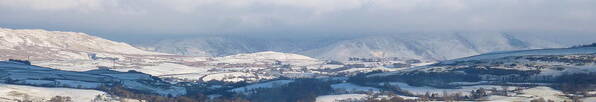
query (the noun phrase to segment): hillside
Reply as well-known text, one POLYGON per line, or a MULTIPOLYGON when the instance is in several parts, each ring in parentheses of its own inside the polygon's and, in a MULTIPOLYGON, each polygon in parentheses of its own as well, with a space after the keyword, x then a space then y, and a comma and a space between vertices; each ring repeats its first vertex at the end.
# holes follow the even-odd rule
POLYGON ((89 35, 84 33, 73 32, 51 31, 32 29, 20 29, 16 30, 14 29, 0 28, 0 51, 4 52, 0 54, 0 59, 7 59, 11 58, 16 59, 31 59, 36 60, 59 59, 89 59, 89 54, 99 53, 114 54, 143 55, 164 55, 159 53, 144 51, 136 48, 126 43, 116 42, 89 35))
MULTIPOLYGON (((448 83, 461 82, 478 82, 486 84, 488 82, 493 83, 555 83, 553 84, 569 83, 567 78, 576 78, 580 76, 592 76, 596 71, 596 47, 587 46, 583 47, 562 48, 550 49, 526 50, 516 51, 500 52, 483 54, 475 56, 445 61, 436 64, 399 71, 369 75, 369 77, 375 77, 380 78, 385 77, 391 80, 398 80, 410 83, 438 86, 449 86, 448 83)), ((570 79, 576 82, 581 82, 594 79, 587 78, 585 79, 570 79)))
POLYGON ((76 89, 66 88, 56 88, 36 87, 32 86, 20 85, 0 84, 0 102, 17 102, 27 100, 38 102, 42 102, 44 100, 49 100, 54 97, 59 96, 66 97, 70 97, 72 101, 77 102, 92 102, 92 100, 97 100, 97 102, 120 102, 117 97, 111 97, 107 93, 95 90, 76 89))
POLYGON ((232 55, 244 53, 253 53, 267 51, 272 51, 290 53, 297 53, 308 50, 322 47, 334 42, 344 38, 332 38, 328 37, 320 38, 305 38, 301 39, 293 38, 267 38, 269 37, 260 38, 260 36, 201 36, 197 37, 193 37, 180 39, 168 39, 152 41, 148 41, 151 43, 146 43, 134 44, 139 48, 151 51, 167 53, 180 55, 197 56, 219 57, 232 55))
POLYGON ((490 52, 528 49, 551 48, 561 47, 558 44, 546 41, 542 41, 538 39, 525 39, 517 38, 508 34, 500 33, 419 33, 414 34, 399 35, 387 36, 374 36, 339 42, 329 46, 320 49, 316 49, 304 52, 305 55, 314 56, 318 58, 339 59, 348 59, 348 57, 362 57, 366 58, 375 57, 395 57, 403 59, 412 59, 436 61, 452 59, 458 58, 490 52))
POLYGON ((240 54, 221 57, 215 57, 214 59, 219 61, 212 62, 215 63, 229 63, 234 64, 243 63, 247 64, 264 63, 275 63, 277 60, 281 63, 294 64, 292 65, 303 64, 315 64, 319 64, 322 62, 317 59, 316 59, 306 56, 296 54, 286 53, 277 52, 269 51, 264 51, 266 52, 261 52, 244 54, 240 54))
POLYGON ((186 90, 181 87, 177 87, 147 74, 132 71, 126 72, 119 72, 106 69, 100 69, 81 72, 76 72, 59 70, 43 67, 29 65, 25 63, 10 61, 0 61, 0 82, 8 84, 30 85, 34 86, 53 87, 75 88, 90 89, 98 89, 103 86, 109 86, 120 85, 125 88, 142 92, 164 95, 178 96, 186 94, 186 90))
POLYGON ((298 38, 294 39, 261 38, 251 37, 240 38, 227 36, 213 37, 202 37, 183 39, 168 39, 148 44, 138 44, 138 46, 147 50, 183 55, 208 56, 224 56, 242 53, 250 53, 266 51, 271 51, 303 54, 314 58, 338 60, 346 60, 351 57, 370 58, 400 58, 404 60, 414 59, 430 61, 444 60, 470 56, 483 53, 501 51, 547 48, 554 48, 561 47, 561 44, 536 38, 521 38, 504 33, 477 32, 465 33, 413 33, 389 35, 370 35, 359 37, 331 37, 323 39, 298 38))

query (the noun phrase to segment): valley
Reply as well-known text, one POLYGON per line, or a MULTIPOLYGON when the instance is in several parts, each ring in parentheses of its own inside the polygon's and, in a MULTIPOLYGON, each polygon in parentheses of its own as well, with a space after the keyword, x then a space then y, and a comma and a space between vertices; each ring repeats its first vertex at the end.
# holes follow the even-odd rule
POLYGON ((596 0, 0 0, 0 102, 596 102, 596 26, 596 0))
MULTIPOLYGON (((417 56, 393 57, 359 57, 372 55, 361 55, 347 56, 352 52, 334 56, 341 56, 341 60, 318 58, 298 54, 270 51, 232 54, 224 56, 193 56, 168 54, 141 50, 125 43, 118 43, 80 33, 37 30, 24 30, 2 29, 1 34, 5 34, 1 43, 5 46, 6 53, 0 53, 0 58, 9 60, 0 62, 0 87, 7 90, 0 99, 4 101, 63 99, 67 96, 74 101, 113 102, 152 101, 192 102, 197 101, 223 101, 227 100, 268 102, 291 101, 310 101, 323 102, 346 101, 364 102, 389 101, 407 102, 422 101, 534 101, 538 100, 551 101, 568 101, 591 100, 596 90, 593 86, 596 61, 596 48, 592 45, 587 45, 564 48, 554 48, 538 49, 522 42, 492 49, 476 48, 474 53, 491 52, 468 57, 456 58, 464 55, 447 55, 436 52, 419 54, 404 54, 417 56), (78 92, 89 94, 82 96, 72 94, 28 93, 34 91, 52 92, 57 90, 78 92), (71 36, 57 36, 63 34, 70 34, 80 38, 70 38, 71 36), (46 34, 33 37, 21 34, 46 34), (69 41, 43 39, 43 38, 58 38, 69 41), (40 49, 50 49, 48 53, 40 49)), ((510 44, 514 38, 508 38, 510 44)), ((400 44, 391 46, 402 47, 400 44)), ((331 49, 345 49, 343 48, 327 48, 331 49)), ((349 46, 344 44, 335 46, 349 46)))

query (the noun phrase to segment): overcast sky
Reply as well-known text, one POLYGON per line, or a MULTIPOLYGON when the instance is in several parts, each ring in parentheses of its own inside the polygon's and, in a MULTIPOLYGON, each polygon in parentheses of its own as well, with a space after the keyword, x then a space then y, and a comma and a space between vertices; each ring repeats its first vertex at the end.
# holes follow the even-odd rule
POLYGON ((376 33, 389 34, 399 32, 434 31, 489 31, 512 32, 518 31, 525 32, 586 32, 593 34, 596 30, 596 0, 0 0, 0 27, 13 28, 34 28, 54 30, 83 32, 101 36, 155 35, 172 34, 274 34, 285 35, 320 34, 372 34, 376 33))

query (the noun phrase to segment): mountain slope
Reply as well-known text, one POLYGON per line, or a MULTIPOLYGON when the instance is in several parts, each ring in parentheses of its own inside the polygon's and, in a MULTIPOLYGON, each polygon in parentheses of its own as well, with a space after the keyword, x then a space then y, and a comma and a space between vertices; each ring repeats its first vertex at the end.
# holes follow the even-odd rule
POLYGON ((567 83, 586 82, 593 83, 587 80, 595 80, 592 76, 596 75, 596 47, 592 46, 585 46, 583 47, 561 48, 549 49, 527 50, 513 51, 483 54, 475 56, 445 61, 436 64, 399 71, 369 75, 369 77, 386 78, 411 83, 445 87, 454 82, 481 82, 504 83, 517 82, 526 83, 530 82, 539 83, 567 83), (579 77, 586 77, 584 78, 577 78, 579 77))
MULTIPOLYGON (((114 97, 108 97, 107 98, 108 94, 104 92, 95 90, 75 89, 65 88, 51 88, 39 87, 20 85, 0 84, 0 102, 17 102, 22 101, 26 99, 36 102, 44 102, 44 100, 49 100, 53 97, 57 96, 70 97, 72 101, 77 102, 92 102, 92 100, 105 100, 105 102, 121 102, 114 97)), ((104 102, 102 101, 96 101, 99 102, 104 102)))
POLYGON ((318 62, 323 63, 316 59, 309 57, 301 55, 288 53, 283 53, 270 51, 266 51, 264 52, 253 53, 245 54, 240 54, 213 58, 218 61, 212 62, 215 63, 241 63, 252 64, 262 62, 274 63, 279 60, 280 63, 297 64, 309 64, 318 62))
POLYGON ((489 52, 500 51, 562 47, 562 45, 548 41, 532 38, 517 38, 514 34, 496 33, 477 32, 467 33, 422 33, 399 34, 387 35, 372 35, 353 37, 338 38, 330 37, 322 39, 313 39, 309 38, 299 39, 279 39, 273 38, 269 39, 243 38, 223 36, 219 37, 203 37, 188 39, 173 39, 165 40, 152 44, 138 45, 148 50, 183 55, 210 56, 223 56, 244 53, 249 53, 265 51, 272 51, 301 54, 316 58, 339 60, 346 60, 350 57, 363 57, 367 58, 394 57, 405 59, 416 59, 436 61, 464 57, 489 52))
POLYGON ((544 49, 528 50, 512 51, 496 52, 483 54, 474 56, 450 60, 442 62, 442 63, 446 64, 447 63, 452 63, 465 61, 482 60, 498 59, 501 58, 519 56, 538 56, 559 55, 563 55, 584 54, 592 54, 596 53, 596 48, 594 47, 576 47, 572 48, 562 48, 548 49, 544 49))
POLYGON ((162 80, 150 75, 133 71, 125 72, 119 72, 106 69, 100 69, 81 72, 66 71, 30 65, 16 61, 0 61, 0 83, 38 86, 55 87, 75 88, 92 89, 98 89, 102 86, 122 85, 122 87, 142 92, 164 95, 178 96, 186 94, 186 90, 182 87, 178 87, 165 82, 162 80))
POLYGON ((560 47, 560 45, 548 42, 536 40, 525 40, 523 41, 507 34, 497 33, 424 33, 422 34, 415 34, 396 36, 375 36, 359 39, 345 41, 337 43, 321 49, 317 49, 305 52, 305 55, 316 56, 320 58, 337 59, 347 59, 347 57, 397 57, 403 59, 441 60, 453 59, 488 52, 514 50, 543 48, 560 47))
POLYGON ((3 53, 0 54, 0 58, 6 59, 10 58, 21 59, 26 59, 30 56, 30 59, 88 59, 88 54, 93 53, 127 54, 142 55, 160 55, 161 53, 150 52, 141 50, 125 43, 115 42, 97 37, 91 36, 83 33, 54 31, 36 30, 22 29, 24 30, 17 30, 4 28, 0 28, 0 49, 3 53))
POLYGON ((180 55, 201 56, 208 56, 212 57, 225 56, 244 53, 252 53, 266 51, 273 51, 289 53, 295 53, 321 47, 329 44, 337 40, 339 38, 311 38, 305 39, 283 38, 266 38, 238 36, 203 36, 205 37, 200 37, 180 39, 169 39, 158 41, 153 43, 139 44, 135 45, 138 47, 146 50, 180 55))

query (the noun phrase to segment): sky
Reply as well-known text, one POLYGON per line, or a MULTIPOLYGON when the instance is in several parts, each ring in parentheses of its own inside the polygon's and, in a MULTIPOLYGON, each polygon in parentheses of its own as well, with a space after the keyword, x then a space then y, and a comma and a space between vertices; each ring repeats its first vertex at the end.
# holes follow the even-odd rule
POLYGON ((527 32, 564 32, 559 34, 565 34, 565 32, 579 32, 583 34, 594 34, 596 27, 596 0, 0 0, 0 27, 20 29, 24 28, 82 32, 110 38, 133 37, 155 37, 179 35, 215 35, 219 34, 240 35, 261 35, 300 36, 326 34, 330 35, 367 34, 394 34, 399 32, 446 31, 454 32, 459 31, 527 32))

